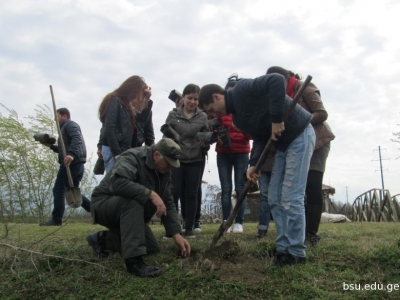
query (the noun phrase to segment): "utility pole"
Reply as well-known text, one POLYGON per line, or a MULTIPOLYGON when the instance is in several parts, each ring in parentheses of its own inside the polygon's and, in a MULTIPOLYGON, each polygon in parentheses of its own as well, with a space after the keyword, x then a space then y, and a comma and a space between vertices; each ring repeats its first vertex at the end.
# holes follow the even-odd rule
POLYGON ((389 159, 382 159, 381 154, 381 148, 382 147, 378 146, 379 157, 380 167, 381 177, 382 189, 384 189, 384 180, 383 173, 382 160, 391 160, 389 159))

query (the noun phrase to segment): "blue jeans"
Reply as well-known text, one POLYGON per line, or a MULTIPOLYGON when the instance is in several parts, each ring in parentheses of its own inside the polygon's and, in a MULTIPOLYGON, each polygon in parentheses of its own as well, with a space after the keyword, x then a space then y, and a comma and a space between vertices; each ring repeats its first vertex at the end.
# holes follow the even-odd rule
MULTIPOLYGON (((61 224, 65 209, 65 200, 64 191, 70 188, 67 175, 66 169, 62 164, 58 171, 57 175, 53 189, 54 205, 52 213, 52 220, 61 224)), ((82 180, 84 173, 84 163, 78 163, 76 164, 70 165, 71 176, 73 180, 74 187, 79 187, 80 181, 82 180)), ((90 212, 90 200, 82 194, 82 206, 86 211, 90 212)))
MULTIPOLYGON (((221 201, 223 217, 223 220, 226 220, 229 216, 231 212, 232 206, 231 202, 232 186, 232 168, 234 171, 234 177, 236 196, 238 199, 244 187, 246 182, 243 174, 246 173, 248 166, 249 156, 247 153, 225 154, 221 153, 217 153, 217 164, 218 170, 221 186, 221 201)), ((247 198, 245 198, 239 210, 235 220, 235 223, 243 224, 245 210, 247 205, 247 198)))
POLYGON ((108 173, 114 165, 116 161, 114 156, 113 155, 109 146, 106 146, 102 145, 102 155, 104 160, 105 168, 106 172, 108 173))
POLYGON ((268 202, 268 190, 271 176, 271 172, 264 172, 262 170, 258 181, 259 185, 260 194, 259 211, 259 220, 258 229, 261 230, 268 230, 270 221, 270 212, 271 214, 270 206, 268 202))
POLYGON ((301 257, 305 257, 305 247, 304 243, 305 237, 305 220, 304 197, 308 171, 311 157, 313 153, 315 145, 315 132, 310 124, 290 145, 285 152, 277 151, 273 168, 268 194, 269 201, 276 228, 277 236, 276 240, 277 252, 282 253, 289 253, 294 256, 301 257))

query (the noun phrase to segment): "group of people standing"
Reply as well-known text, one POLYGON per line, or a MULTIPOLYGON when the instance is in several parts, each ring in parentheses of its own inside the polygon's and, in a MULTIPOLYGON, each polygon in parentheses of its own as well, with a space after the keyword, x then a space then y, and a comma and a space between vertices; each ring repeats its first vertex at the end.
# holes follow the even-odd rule
MULTIPOLYGON (((159 248, 150 227, 146 224, 155 213, 161 219, 166 231, 166 237, 171 237, 180 248, 182 257, 190 256, 190 246, 185 238, 195 238, 195 232, 200 232, 201 194, 201 182, 210 145, 197 138, 198 133, 214 131, 209 124, 209 119, 215 119, 219 125, 226 129, 230 142, 228 147, 218 138, 216 146, 218 172, 221 185, 221 202, 224 221, 231 214, 232 176, 237 197, 241 194, 247 180, 258 181, 260 189, 260 216, 256 237, 261 238, 267 234, 271 212, 277 228, 277 253, 276 264, 281 265, 305 262, 305 245, 315 244, 320 240, 317 234, 322 207, 322 180, 331 140, 335 138, 326 122, 327 114, 322 103, 318 88, 312 84, 307 87, 299 103, 287 120, 283 120, 284 111, 303 83, 298 75, 279 67, 268 68, 267 74, 253 80, 231 76, 224 89, 216 84, 207 85, 202 88, 194 84, 188 84, 164 122, 175 134, 166 135, 156 144, 152 119, 151 87, 139 76, 128 77, 116 90, 104 96, 99 108, 99 118, 102 123, 97 154, 103 157, 107 174, 94 190, 90 202, 85 196, 82 207, 91 212, 94 221, 108 228, 86 237, 96 257, 105 257, 111 252, 119 252, 124 257, 127 271, 139 276, 147 277, 161 275, 161 269, 146 265, 141 256, 157 252, 159 248), (254 167, 269 137, 276 140, 273 151, 259 174, 254 174, 254 167), (179 207, 183 218, 182 229, 178 221, 179 207)), ((70 120, 69 112, 67 117, 60 116, 63 138, 67 140, 67 157, 60 157, 60 173, 65 174, 65 166, 86 162, 86 148, 78 125, 70 120), (81 135, 80 141, 73 142, 72 135, 81 135), (80 148, 82 153, 73 149, 80 148)), ((40 225, 61 225, 63 212, 59 207, 61 202, 60 190, 68 186, 64 175, 57 178, 54 190, 54 207, 52 219, 40 225)), ((229 228, 227 232, 242 233, 246 199, 238 212, 233 228, 229 228)), ((78 186, 82 176, 75 176, 74 185, 78 186)), ((57 153, 57 146, 51 146, 57 153)))

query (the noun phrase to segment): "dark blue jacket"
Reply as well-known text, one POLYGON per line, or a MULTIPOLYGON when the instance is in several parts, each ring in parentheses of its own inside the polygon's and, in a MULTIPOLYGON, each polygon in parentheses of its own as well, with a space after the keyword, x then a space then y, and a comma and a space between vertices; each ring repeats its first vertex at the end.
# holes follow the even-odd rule
MULTIPOLYGON (((233 124, 240 129, 253 137, 253 147, 249 164, 255 166, 261 154, 271 135, 272 123, 279 123, 283 122, 284 114, 285 110, 293 100, 285 94, 285 81, 283 76, 279 74, 271 74, 261 76, 255 79, 240 79, 233 89, 225 92, 225 99, 227 114, 233 113, 233 124)), ((281 136, 275 144, 276 149, 284 152, 297 136, 298 137, 311 121, 312 115, 305 110, 297 104, 285 122, 285 129, 281 136)))
MULTIPOLYGON (((71 164, 71 165, 79 163, 85 163, 87 155, 86 152, 86 148, 83 136, 82 135, 80 127, 77 123, 71 120, 66 120, 60 124, 60 128, 64 143, 67 155, 71 155, 74 159, 71 164)), ((53 145, 50 147, 54 152, 58 153, 59 161, 60 164, 63 164, 64 159, 63 152, 61 146, 60 138, 58 138, 58 145, 53 145)))

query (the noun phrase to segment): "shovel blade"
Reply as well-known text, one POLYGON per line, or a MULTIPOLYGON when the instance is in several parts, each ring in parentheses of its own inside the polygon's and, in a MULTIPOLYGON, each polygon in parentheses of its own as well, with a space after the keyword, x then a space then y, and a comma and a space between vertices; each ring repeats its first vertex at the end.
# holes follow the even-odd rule
POLYGON ((71 208, 77 208, 81 206, 82 202, 82 197, 80 189, 75 187, 76 188, 72 188, 65 190, 65 194, 66 202, 71 208))

